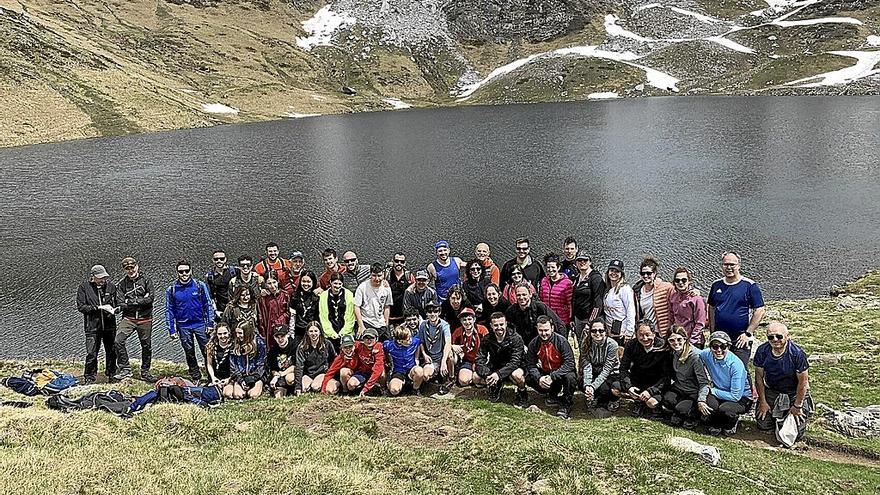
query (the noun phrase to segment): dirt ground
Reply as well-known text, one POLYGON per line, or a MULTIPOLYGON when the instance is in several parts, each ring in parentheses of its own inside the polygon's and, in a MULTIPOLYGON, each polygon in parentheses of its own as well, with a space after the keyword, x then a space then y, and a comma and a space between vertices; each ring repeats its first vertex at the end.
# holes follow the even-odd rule
POLYGON ((448 448, 472 434, 472 416, 466 411, 454 408, 442 401, 428 398, 408 398, 391 402, 372 399, 316 397, 292 413, 289 418, 289 422, 302 427, 316 435, 326 435, 333 430, 332 424, 340 414, 354 414, 375 424, 377 438, 392 439, 396 442, 411 447, 422 447, 426 446, 436 449, 448 448))

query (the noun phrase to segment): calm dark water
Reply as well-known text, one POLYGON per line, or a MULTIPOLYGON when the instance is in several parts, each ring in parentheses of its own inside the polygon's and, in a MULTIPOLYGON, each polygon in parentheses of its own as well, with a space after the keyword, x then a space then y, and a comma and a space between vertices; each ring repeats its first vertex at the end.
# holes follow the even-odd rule
MULTIPOLYGON (((230 255, 261 253, 264 242, 275 239, 286 253, 302 249, 310 266, 320 266, 319 253, 325 246, 356 249, 362 261, 386 260, 398 249, 408 253, 412 266, 431 260, 433 242, 448 237, 456 255, 469 258, 477 241, 488 241, 499 264, 513 255, 513 238, 529 235, 535 254, 559 247, 565 235, 574 234, 601 267, 612 257, 622 257, 631 281, 643 253, 659 256, 666 280, 679 263, 693 267, 703 289, 717 276, 720 253, 731 248, 744 254, 743 273, 759 281, 769 299, 821 295, 831 286, 880 265, 880 97, 790 98, 662 98, 589 103, 464 108, 336 116, 92 140, 0 150, 4 194, 0 196, 0 240, 4 261, 0 276, 0 358, 82 357, 82 320, 74 305, 76 289, 93 263, 104 263, 115 279, 122 276, 119 259, 132 254, 160 287, 173 280, 173 261, 186 256, 204 274, 213 248, 222 245, 230 255)), ((159 357, 180 358, 179 343, 169 343, 160 317, 153 338, 159 357)))

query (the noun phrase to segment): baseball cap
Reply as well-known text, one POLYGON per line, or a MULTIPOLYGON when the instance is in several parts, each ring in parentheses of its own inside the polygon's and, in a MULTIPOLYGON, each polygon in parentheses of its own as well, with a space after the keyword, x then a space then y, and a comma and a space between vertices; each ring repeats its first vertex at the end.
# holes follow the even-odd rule
POLYGON ((435 243, 434 248, 436 250, 442 247, 449 248, 449 243, 445 240, 440 240, 435 243))
POLYGON ((294 251, 291 256, 291 259, 300 258, 300 259, 304 259, 303 253, 299 251, 294 251))
POLYGON ((362 335, 362 338, 370 337, 375 338, 373 339, 378 338, 378 333, 376 329, 370 327, 366 327, 362 335))
POLYGON ((590 255, 586 253, 587 252, 583 250, 579 250, 575 258, 575 260, 586 260, 590 261, 591 259, 590 255))
POLYGON ((91 267, 90 273, 92 277, 99 278, 105 278, 110 277, 104 266, 99 264, 100 265, 95 265, 91 267))
POLYGON ((342 336, 340 342, 340 346, 343 347, 354 346, 355 342, 355 341, 354 337, 350 334, 345 334, 347 335, 342 336))
POLYGON ((289 334, 290 329, 288 325, 277 325, 273 331, 273 335, 276 336, 285 334, 289 334))
POLYGON ((427 310, 433 308, 440 308, 440 305, 436 303, 437 302, 432 300, 425 303, 424 308, 427 310))
POLYGON ((475 316, 475 312, 472 308, 468 307, 464 307, 459 313, 460 318, 468 315, 473 316, 475 316))
POLYGON ((608 264, 608 269, 612 269, 613 268, 618 270, 619 271, 623 272, 624 270, 624 265, 622 261, 618 259, 614 259, 608 264))
POLYGON ((730 336, 726 332, 720 331, 716 331, 711 334, 709 339, 709 343, 716 341, 724 343, 728 345, 732 343, 730 336))
POLYGON ((129 256, 122 259, 121 264, 122 267, 125 268, 134 266, 138 264, 137 260, 133 257, 129 256))
POLYGON ((424 270, 418 270, 416 273, 415 278, 418 279, 422 279, 426 280, 429 279, 428 271, 424 270))

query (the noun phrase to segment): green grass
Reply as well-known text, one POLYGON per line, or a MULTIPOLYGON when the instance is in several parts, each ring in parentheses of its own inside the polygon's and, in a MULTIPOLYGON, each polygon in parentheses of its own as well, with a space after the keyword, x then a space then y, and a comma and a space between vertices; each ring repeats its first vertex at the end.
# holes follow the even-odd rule
MULTIPOLYGON (((218 408, 205 410, 190 406, 159 404, 126 421, 102 412, 63 414, 46 409, 40 397, 31 409, 0 409, 0 489, 4 493, 39 494, 210 494, 219 493, 308 494, 321 493, 404 494, 462 493, 475 494, 563 493, 568 494, 668 494, 695 488, 711 495, 783 493, 876 493, 880 488, 880 439, 848 439, 813 422, 808 433, 806 450, 786 451, 769 448, 770 442, 747 420, 734 439, 717 438, 623 415, 604 419, 577 417, 571 422, 482 400, 482 392, 467 392, 468 399, 445 401, 415 398, 361 400, 315 396, 227 403, 218 408), (721 467, 713 468, 665 443, 669 436, 682 436, 717 447, 722 453, 721 467)), ((810 352, 843 354, 840 364, 814 363, 811 368, 814 399, 836 407, 880 403, 876 366, 880 336, 880 311, 871 308, 837 309, 837 299, 772 302, 769 306, 771 317, 787 322, 797 340, 810 352)), ((24 363, 0 361, 0 375, 14 374, 29 366, 47 366, 81 372, 81 365, 54 361, 24 363)), ((880 273, 874 272, 843 287, 846 293, 877 297, 880 273)), ((128 380, 117 386, 133 396, 149 390, 146 384, 128 380)), ((155 367, 159 374, 183 373, 181 365, 161 361, 155 367)), ((3 388, 0 397, 21 399, 3 388)))

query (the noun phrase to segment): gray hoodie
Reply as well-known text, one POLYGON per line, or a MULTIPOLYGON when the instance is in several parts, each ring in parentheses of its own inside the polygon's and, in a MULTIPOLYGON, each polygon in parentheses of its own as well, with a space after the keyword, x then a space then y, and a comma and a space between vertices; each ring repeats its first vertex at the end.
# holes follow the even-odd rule
POLYGON ((681 352, 673 352, 672 354, 674 377, 673 389, 689 396, 697 396, 697 401, 705 401, 709 392, 710 384, 708 374, 702 361, 699 356, 699 349, 691 346, 689 354, 684 362, 680 362, 681 352))
POLYGON ((599 387, 613 374, 617 374, 619 366, 618 345, 616 341, 611 338, 607 337, 602 341, 597 343, 593 339, 588 337, 590 345, 589 359, 586 359, 586 353, 581 353, 581 365, 582 383, 584 387, 591 386, 595 391, 599 387))

